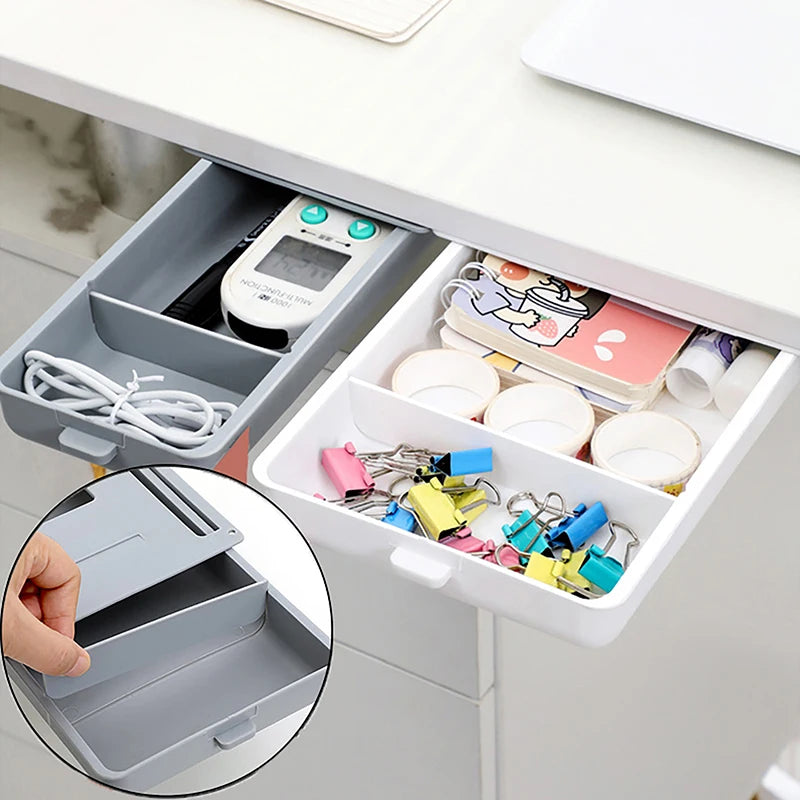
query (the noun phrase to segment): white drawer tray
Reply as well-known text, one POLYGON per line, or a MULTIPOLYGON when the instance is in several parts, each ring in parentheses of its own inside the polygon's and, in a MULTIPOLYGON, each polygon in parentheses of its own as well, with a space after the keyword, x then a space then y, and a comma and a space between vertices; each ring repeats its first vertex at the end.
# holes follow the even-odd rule
MULTIPOLYGON (((439 290, 473 255, 473 250, 451 244, 255 462, 254 475, 269 494, 295 521, 311 540, 347 554, 371 569, 388 570, 467 603, 586 646, 602 646, 612 641, 623 628, 758 436, 798 382, 800 366, 796 357, 781 352, 733 420, 707 440, 705 457, 682 495, 677 498, 606 472, 590 464, 542 450, 477 423, 436 411, 386 390, 393 368, 412 351, 438 346, 432 324, 441 313, 439 290), (636 531, 642 543, 627 571, 612 592, 600 599, 582 599, 394 527, 314 498, 316 491, 331 498, 335 492, 319 462, 321 448, 338 447, 351 440, 362 450, 390 448, 403 441, 435 449, 453 450, 492 446, 495 466, 490 479, 500 488, 504 501, 512 492, 530 488, 540 494, 557 489, 571 506, 579 502, 603 501, 611 518, 622 520, 636 531)), ((500 525, 509 519, 502 511, 488 511, 475 524, 477 536, 501 539, 500 525)), ((611 555, 620 556, 625 543, 619 539, 611 555)))

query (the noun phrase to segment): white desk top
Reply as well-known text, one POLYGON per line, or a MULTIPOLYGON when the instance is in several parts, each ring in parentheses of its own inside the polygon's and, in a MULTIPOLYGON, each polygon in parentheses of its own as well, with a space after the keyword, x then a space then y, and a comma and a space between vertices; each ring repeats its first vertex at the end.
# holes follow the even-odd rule
POLYGON ((427 226, 447 236, 524 260, 539 262, 558 272, 800 351, 800 158, 539 77, 520 63, 520 47, 555 0, 454 0, 425 28, 405 45, 388 45, 252 0, 69 0, 0 0, 0 82, 155 134, 203 151, 427 226))

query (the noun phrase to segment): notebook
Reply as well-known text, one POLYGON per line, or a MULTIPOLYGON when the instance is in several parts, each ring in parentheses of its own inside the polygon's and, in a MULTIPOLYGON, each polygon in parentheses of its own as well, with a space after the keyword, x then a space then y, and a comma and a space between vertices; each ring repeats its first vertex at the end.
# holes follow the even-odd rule
POLYGON ((464 336, 514 359, 582 387, 626 401, 650 402, 662 388, 666 371, 688 340, 694 328, 691 324, 533 269, 488 256, 483 263, 489 270, 455 289, 444 317, 446 324, 464 336))
POLYGON ((290 10, 390 43, 398 43, 409 39, 439 12, 450 0, 265 0, 272 4, 290 10))
POLYGON ((439 333, 442 347, 471 353, 484 359, 494 367, 499 376, 501 391, 521 384, 530 382, 557 385, 576 390, 593 406, 595 417, 598 423, 618 413, 643 410, 649 407, 655 398, 648 398, 643 401, 631 401, 602 394, 569 381, 554 376, 509 357, 462 335, 445 324, 441 326, 439 333))

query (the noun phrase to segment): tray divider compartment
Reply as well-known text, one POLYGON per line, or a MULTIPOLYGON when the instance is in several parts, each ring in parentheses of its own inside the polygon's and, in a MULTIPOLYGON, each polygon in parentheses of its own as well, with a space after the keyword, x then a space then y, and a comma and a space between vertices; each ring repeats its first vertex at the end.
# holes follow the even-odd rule
POLYGON ((401 431, 419 429, 419 437, 415 442, 434 450, 449 450, 491 446, 497 448, 498 442, 502 442, 502 451, 507 454, 504 461, 495 465, 495 475, 499 474, 501 483, 512 486, 514 481, 525 480, 523 476, 515 475, 510 463, 518 463, 535 455, 540 463, 543 477, 532 477, 530 487, 523 485, 518 488, 534 488, 537 496, 552 489, 557 491, 562 483, 586 488, 586 492, 595 491, 600 498, 604 491, 613 495, 620 485, 627 486, 631 492, 651 497, 654 504, 662 506, 665 512, 674 501, 674 497, 656 489, 608 472, 588 463, 563 454, 547 451, 476 422, 449 414, 365 381, 350 377, 349 382, 355 424, 368 438, 385 440, 387 435, 390 442, 409 441, 402 438, 401 431))
POLYGON ((76 639, 91 655, 92 665, 87 673, 77 678, 44 676, 44 685, 48 695, 56 699, 65 697, 124 673, 144 666, 154 658, 208 639, 219 633, 243 628, 266 614, 267 582, 233 552, 225 552, 83 619, 76 624, 76 639))
MULTIPOLYGON (((669 495, 620 478, 579 461, 537 449, 468 420, 441 413, 366 382, 341 376, 320 391, 295 420, 292 437, 276 437, 266 473, 256 472, 259 479, 276 489, 287 512, 314 535, 316 541, 354 558, 369 560, 463 601, 557 634, 568 617, 573 628, 569 636, 591 645, 603 644, 618 633, 628 616, 625 608, 608 623, 587 627, 583 614, 616 607, 625 595, 630 569, 611 594, 598 600, 585 601, 505 569, 311 496, 317 491, 330 499, 336 494, 320 463, 320 450, 353 441, 357 449, 389 449, 401 442, 445 450, 492 446, 495 470, 486 477, 500 489, 503 505, 488 509, 472 526, 478 538, 502 540, 501 524, 510 521, 503 504, 513 492, 531 488, 540 496, 550 490, 561 491, 569 507, 581 502, 603 501, 610 517, 628 523, 642 540, 632 563, 647 549, 648 539, 677 501, 669 495), (427 566, 440 577, 435 587, 424 574, 427 566), (415 577, 415 564, 421 568, 415 577)), ((626 544, 620 537, 611 553, 621 559, 626 544)))
POLYGON ((185 323, 96 292, 90 292, 90 303, 97 334, 104 343, 114 350, 136 356, 179 373, 219 386, 226 387, 241 395, 247 395, 281 359, 281 354, 265 350, 236 339, 185 323))

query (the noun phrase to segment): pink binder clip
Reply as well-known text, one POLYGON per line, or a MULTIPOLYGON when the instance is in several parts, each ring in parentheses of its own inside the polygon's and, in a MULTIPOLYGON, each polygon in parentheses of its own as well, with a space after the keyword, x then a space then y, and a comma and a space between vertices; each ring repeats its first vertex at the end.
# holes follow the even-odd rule
POLYGON ((515 568, 520 567, 520 560, 519 555, 514 548, 506 543, 502 543, 497 547, 492 540, 488 540, 485 545, 485 550, 490 552, 484 556, 484 560, 496 564, 509 568, 515 568))
POLYGON ((348 442, 341 448, 331 448, 323 449, 321 459, 322 465, 340 496, 346 498, 368 493, 374 488, 375 482, 364 464, 356 455, 356 448, 352 442, 348 442))
POLYGON ((439 542, 462 552, 469 553, 483 552, 486 548, 486 545, 484 541, 472 535, 471 531, 469 527, 465 527, 456 534, 441 538, 439 542))

